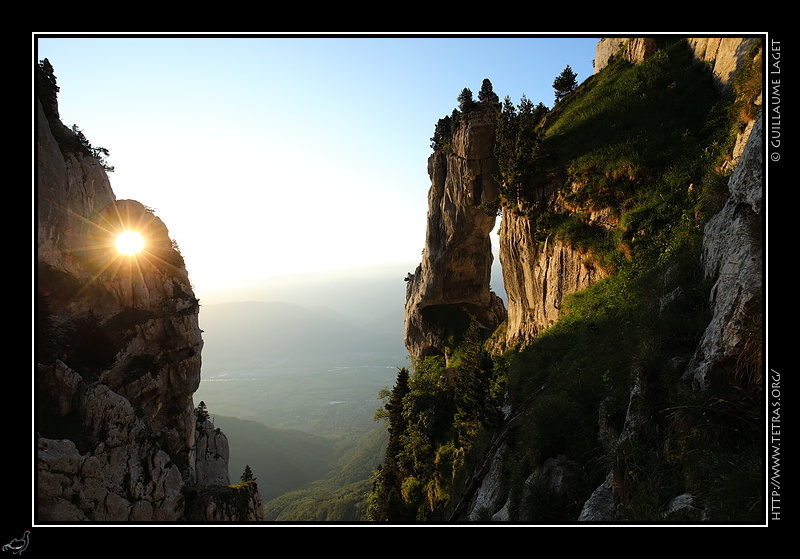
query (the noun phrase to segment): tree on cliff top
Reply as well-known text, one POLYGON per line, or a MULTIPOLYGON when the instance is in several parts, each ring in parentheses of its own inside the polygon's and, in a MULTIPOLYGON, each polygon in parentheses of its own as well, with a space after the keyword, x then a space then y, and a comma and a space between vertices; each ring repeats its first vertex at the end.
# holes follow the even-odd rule
POLYGON ((252 481, 256 481, 256 480, 249 465, 250 464, 246 465, 244 470, 241 476, 241 480, 244 484, 245 483, 252 481))
POLYGON ((457 98, 459 105, 459 110, 463 113, 468 112, 474 108, 475 104, 472 91, 470 89, 465 87, 461 92, 457 98))
POLYGON ((480 102, 491 103, 499 103, 499 98, 497 94, 493 91, 493 87, 489 79, 484 79, 480 90, 478 94, 478 99, 480 102))
POLYGON ((54 92, 57 93, 60 89, 57 84, 57 79, 54 73, 54 69, 52 65, 46 57, 43 60, 39 62, 39 68, 54 92))
POLYGON ((210 416, 206 405, 204 401, 201 401, 195 410, 196 415, 198 423, 202 423, 209 419, 210 416))

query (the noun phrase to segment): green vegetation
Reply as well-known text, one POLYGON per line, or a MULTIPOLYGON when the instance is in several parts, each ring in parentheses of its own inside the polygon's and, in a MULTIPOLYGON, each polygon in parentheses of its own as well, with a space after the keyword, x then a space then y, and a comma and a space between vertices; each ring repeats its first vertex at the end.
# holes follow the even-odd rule
MULTIPOLYGON (((707 391, 694 391, 681 377, 710 318, 709 288, 701 267, 702 227, 724 200, 732 135, 740 130, 760 81, 758 51, 751 52, 752 64, 736 81, 736 96, 720 95, 705 64, 695 62, 682 40, 663 39, 658 52, 637 66, 618 60, 576 88, 567 71, 554 83, 559 101, 551 111, 524 98, 517 108, 506 98, 499 115, 497 145, 503 210, 530 218, 538 241, 559 237, 591 254, 611 276, 564 300, 561 320, 522 350, 490 356, 484 348, 485 334, 455 323, 447 357, 429 357, 413 363, 413 371, 401 370, 385 407, 390 437, 383 466, 376 471, 369 506, 370 519, 404 522, 458 519, 460 495, 469 496, 472 476, 479 476, 493 437, 503 437, 504 451, 500 474, 508 499, 510 517, 539 523, 574 522, 592 491, 612 472, 622 520, 661 521, 668 501, 682 493, 691 493, 711 521, 754 521, 762 518, 763 484, 760 443, 763 412, 759 390, 761 308, 751 308, 753 340, 741 359, 707 391), (555 463, 566 481, 557 489, 542 472, 555 463), (500 412, 500 394, 508 394, 508 424, 500 412), (599 213, 607 217, 601 227, 590 218, 599 213), (557 197, 566 203, 557 209, 548 203, 557 197)), ((458 124, 453 118, 441 125, 440 147, 458 124)))
POLYGON ((109 155, 109 150, 103 147, 96 147, 92 146, 82 131, 77 125, 73 124, 72 129, 71 127, 73 133, 86 151, 99 162, 105 171, 110 172, 114 172, 114 167, 108 165, 106 159, 109 155))
POLYGON ((540 156, 542 140, 539 130, 544 118, 550 110, 542 103, 536 105, 523 94, 519 105, 515 107, 508 96, 505 97, 498 120, 495 150, 500 168, 501 176, 496 178, 501 185, 501 198, 507 207, 513 207, 518 199, 524 195, 525 185, 530 184, 536 171, 536 163, 540 156))
POLYGON ((256 481, 256 479, 252 472, 251 468, 250 468, 249 464, 247 464, 241 476, 241 480, 244 484, 250 481, 256 481))
POLYGON ((41 100, 43 109, 51 122, 51 130, 61 149, 66 152, 73 151, 84 153, 93 157, 99 162, 105 171, 114 172, 114 167, 109 165, 106 159, 109 154, 109 150, 103 147, 93 147, 77 125, 73 125, 71 129, 72 135, 64 126, 54 124, 60 122, 57 112, 57 95, 60 90, 52 63, 46 58, 39 62, 36 68, 36 85, 37 95, 41 100))
POLYGON ((573 71, 569 65, 567 65, 563 72, 554 80, 553 85, 555 93, 555 98, 556 102, 561 101, 565 96, 574 91, 577 86, 577 74, 573 71))
POLYGON ((499 99, 489 79, 484 79, 478 94, 478 101, 475 101, 471 90, 465 87, 457 97, 458 107, 449 115, 444 117, 437 122, 431 142, 431 148, 435 151, 449 152, 452 148, 452 138, 463 114, 488 108, 493 108, 499 104, 499 99))
POLYGON ((394 389, 387 394, 384 417, 389 421, 389 440, 383 465, 375 474, 368 512, 368 519, 382 521, 403 521, 407 522, 440 520, 453 493, 457 475, 481 428, 498 426, 502 418, 503 376, 483 348, 487 336, 473 319, 464 335, 455 343, 446 365, 444 356, 426 357, 415 363, 413 375, 406 368, 400 369, 394 389))
POLYGON ((382 426, 359 438, 359 443, 336 449, 338 456, 330 464, 327 472, 314 481, 290 492, 285 493, 265 503, 264 508, 264 520, 301 522, 310 521, 365 521, 366 502, 372 486, 371 479, 373 468, 381 461, 387 442, 386 429, 382 426))
POLYGON ((447 152, 451 150, 452 146, 452 137, 453 129, 459 120, 460 116, 459 110, 454 110, 452 115, 444 117, 438 121, 435 127, 434 134, 431 140, 431 148, 436 151, 438 150, 447 152))
POLYGON ((42 102, 43 109, 51 120, 55 119, 51 117, 57 117, 57 96, 60 89, 57 83, 57 78, 55 75, 53 66, 46 57, 37 64, 35 73, 37 94, 40 98, 42 102))
POLYGON ((481 90, 479 90, 478 97, 479 102, 484 103, 499 103, 499 98, 495 92, 494 92, 492 83, 487 77, 482 82, 481 90))
POLYGON ((609 272, 640 255, 639 264, 649 267, 651 257, 661 258, 695 234, 704 221, 717 210, 725 192, 724 158, 729 152, 730 140, 740 121, 732 109, 731 99, 719 95, 704 64, 694 61, 682 41, 672 41, 643 63, 633 65, 619 60, 585 81, 572 96, 544 115, 531 112, 532 104, 524 98, 516 112, 507 100, 498 125, 497 154, 501 170, 501 197, 504 208, 529 216, 535 226, 536 238, 543 242, 549 235, 565 239, 592 252, 609 272), (598 227, 589 220, 592 214, 604 214, 619 224, 616 228, 598 227), (541 200, 561 194, 566 207, 557 209, 541 200))
MULTIPOLYGON (((680 476, 673 460, 668 461, 657 442, 667 428, 668 408, 683 397, 684 389, 679 377, 681 365, 688 361, 708 319, 708 287, 703 282, 696 251, 687 249, 682 258, 672 260, 669 265, 672 281, 667 286, 663 280, 666 269, 657 268, 641 274, 625 272, 596 284, 567 300, 564 318, 510 361, 508 382, 512 408, 524 410, 526 426, 515 431, 508 440, 514 456, 507 461, 518 469, 507 472, 511 479, 525 479, 548 458, 567 456, 575 464, 569 489, 560 496, 565 507, 557 513, 561 521, 575 520, 586 498, 610 470, 629 471, 643 467, 645 458, 664 475, 680 476), (641 420, 637 433, 649 433, 649 440, 641 440, 638 448, 631 438, 626 442, 632 454, 626 458, 621 456, 622 448, 614 448, 615 436, 623 431, 633 386, 639 386, 641 398, 632 401, 641 420), (659 295, 681 288, 681 297, 663 309, 659 305, 659 295), (608 440, 604 441, 600 425, 607 431, 608 440)), ((526 496, 519 494, 516 513, 535 521, 549 521, 553 511, 538 510, 538 503, 523 500, 526 496)), ((676 496, 677 479, 671 484, 657 482, 665 496, 676 496)), ((655 472, 649 470, 636 473, 639 479, 652 481, 655 472)), ((654 509, 650 520, 656 519, 654 509)))

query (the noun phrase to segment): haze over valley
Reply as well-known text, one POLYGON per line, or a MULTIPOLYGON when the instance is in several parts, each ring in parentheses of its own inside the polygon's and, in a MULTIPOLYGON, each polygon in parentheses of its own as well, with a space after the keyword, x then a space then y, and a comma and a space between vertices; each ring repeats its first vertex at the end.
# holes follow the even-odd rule
MULTIPOLYGON (((378 397, 381 390, 392 388, 399 367, 409 365, 402 341, 405 284, 399 268, 348 277, 334 274, 288 278, 285 282, 272 281, 251 291, 254 297, 269 297, 270 289, 284 300, 280 302, 255 300, 201 304, 199 320, 204 339, 202 379, 194 400, 205 402, 216 426, 227 434, 230 447, 230 471, 234 477, 248 465, 259 480, 262 495, 266 501, 328 476, 335 460, 361 444, 374 431, 385 431, 385 424, 374 420, 375 411, 383 404, 378 397)), ((365 480, 382 456, 377 452, 372 461, 363 464, 365 480)))

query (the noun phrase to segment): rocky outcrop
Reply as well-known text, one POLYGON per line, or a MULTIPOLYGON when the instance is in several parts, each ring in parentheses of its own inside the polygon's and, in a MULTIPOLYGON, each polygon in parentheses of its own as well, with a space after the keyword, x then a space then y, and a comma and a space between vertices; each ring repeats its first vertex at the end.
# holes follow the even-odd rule
POLYGON ((760 358, 761 336, 755 338, 759 343, 753 347, 754 334, 762 331, 761 312, 764 303, 763 265, 764 261, 763 242, 763 143, 762 120, 759 114, 745 150, 729 181, 729 196, 723 208, 705 225, 703 241, 703 261, 706 274, 714 283, 711 296, 712 317, 695 354, 686 375, 702 388, 706 387, 714 373, 720 369, 732 371, 739 376, 738 382, 752 383, 755 379, 741 378, 741 375, 759 374, 760 367, 753 366, 760 358))
MULTIPOLYGON (((536 241, 532 221, 542 209, 570 212, 556 188, 542 188, 535 196, 535 207, 527 207, 517 212, 512 211, 504 212, 500 229, 500 253, 505 289, 508 295, 507 306, 508 318, 504 344, 500 344, 500 348, 519 346, 530 340, 557 320, 564 297, 587 287, 608 274, 589 253, 560 240, 548 238, 545 242, 536 241)), ((735 69, 741 64, 755 39, 741 38, 696 38, 686 40, 697 59, 708 63, 720 87, 725 88, 730 85, 735 69)), ((657 41, 653 38, 602 38, 596 46, 595 74, 605 67, 613 55, 622 56, 631 63, 640 63, 657 51, 657 41)), ((618 224, 601 210, 593 213, 581 209, 589 224, 610 229, 618 224)), ((743 130, 731 158, 731 165, 735 165, 753 126, 752 121, 743 130)), ((573 184, 572 189, 580 188, 580 184, 573 184)))
POLYGON ((227 437, 220 429, 215 428, 211 420, 207 419, 198 425, 195 444, 192 455, 195 466, 196 483, 203 485, 226 485, 230 484, 228 471, 229 453, 229 446, 227 437))
POLYGON ((253 480, 236 486, 200 486, 187 491, 189 503, 187 507, 187 516, 198 522, 227 522, 236 521, 245 522, 262 520, 262 502, 257 485, 253 480))
MULTIPOLYGON (((686 38, 687 42, 696 59, 708 64, 718 84, 724 88, 730 86, 734 73, 746 58, 750 48, 759 39, 744 37, 704 37, 702 38, 686 38)), ((630 63, 640 63, 657 51, 657 42, 655 38, 614 38, 603 38, 598 41, 595 52, 594 69, 595 74, 599 72, 606 67, 613 56, 621 56, 630 63)))
POLYGON ((594 72, 596 74, 606 67, 613 56, 621 56, 629 62, 634 63, 641 62, 657 50, 656 40, 653 38, 601 38, 598 42, 595 49, 594 72))
MULTIPOLYGON (((535 240, 533 216, 508 212, 503 215, 500 231, 500 257, 507 298, 508 315, 503 348, 518 347, 533 339, 542 331, 554 324, 560 315, 563 299, 568 295, 584 289, 607 274, 591 254, 560 239, 547 239, 542 244, 535 240)), ((556 205, 556 200, 551 200, 552 205, 556 205)))
POLYGON ((494 143, 497 112, 494 105, 464 114, 453 136, 452 152, 436 151, 429 157, 428 170, 431 182, 428 198, 427 232, 422 262, 407 280, 405 324, 405 345, 414 358, 445 353, 448 338, 463 334, 473 317, 489 332, 506 318, 503 302, 490 288, 492 257, 490 234, 495 225, 496 214, 486 208, 498 199, 499 187, 495 179, 499 172, 494 154, 494 143))
POLYGON ((37 441, 37 518, 41 521, 170 521, 187 520, 186 488, 227 482, 227 442, 222 435, 198 422, 192 397, 200 382, 202 338, 198 322, 199 303, 194 295, 184 263, 162 221, 138 201, 116 200, 103 165, 84 138, 62 125, 58 117, 55 78, 37 68, 37 261, 35 393, 37 441), (135 228, 145 238, 145 250, 134 256, 120 255, 113 245, 117 232, 135 228))
POLYGON ((755 38, 739 37, 705 37, 703 38, 688 38, 687 41, 695 56, 699 60, 708 63, 717 82, 723 88, 729 87, 736 71, 746 59, 750 49, 759 39, 755 38))
POLYGON ((625 60, 632 63, 637 63, 642 61, 658 49, 654 38, 623 38, 613 37, 611 38, 601 38, 598 42, 595 49, 594 70, 595 74, 599 72, 606 67, 614 56, 621 56, 625 60))
POLYGON ((38 416, 37 426, 40 430, 37 445, 37 516, 40 521, 170 521, 183 518, 182 473, 175 459, 151 433, 129 401, 103 384, 85 382, 78 373, 59 361, 49 366, 40 365, 38 369, 37 403, 41 406, 54 406, 38 416), (49 425, 53 421, 61 421, 62 425, 49 425))

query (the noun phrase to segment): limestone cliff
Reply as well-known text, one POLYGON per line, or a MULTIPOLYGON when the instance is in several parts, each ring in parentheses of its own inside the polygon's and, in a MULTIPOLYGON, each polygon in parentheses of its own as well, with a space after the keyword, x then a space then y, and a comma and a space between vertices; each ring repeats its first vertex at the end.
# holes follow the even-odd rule
MULTIPOLYGON (((535 205, 522 211, 507 211, 503 213, 500 229, 500 255, 504 284, 507 294, 508 318, 503 340, 499 342, 500 347, 518 347, 533 339, 541 332, 555 323, 559 316, 564 298, 585 288, 609 274, 591 253, 559 238, 547 237, 544 242, 537 241, 534 229, 535 216, 541 211, 575 212, 579 210, 566 204, 561 188, 540 188, 535 196, 537 200, 535 205)), ((587 223, 604 228, 613 228, 619 221, 602 209, 598 211, 585 211, 587 223)), ((569 188, 578 190, 580 183, 573 183, 569 188)))
POLYGON ((447 339, 464 333, 471 319, 476 319, 484 329, 491 331, 506 318, 502 301, 490 288, 492 257, 490 234, 495 224, 496 215, 485 208, 498 197, 498 169, 493 150, 497 109, 492 105, 465 113, 453 134, 451 150, 437 150, 429 157, 428 170, 431 181, 426 239, 421 264, 407 280, 405 326, 405 344, 413 358, 446 353, 447 339))
MULTIPOLYGON (((743 118, 737 140, 723 168, 735 168, 727 183, 727 197, 723 206, 705 225, 702 237, 702 264, 706 280, 711 282, 710 318, 691 356, 675 354, 665 366, 665 376, 679 375, 701 394, 713 384, 728 398, 737 399, 729 393, 740 391, 757 399, 761 389, 763 277, 763 135, 759 95, 754 95, 755 118, 743 118)), ((558 241, 536 242, 529 217, 542 207, 572 212, 557 189, 539 188, 535 204, 525 212, 504 212, 501 228, 501 259, 508 300, 507 342, 510 346, 531 340, 560 319, 560 303, 567 294, 577 292, 608 275, 587 252, 558 241)), ((501 477, 507 474, 514 445, 499 445, 499 437, 492 449, 497 454, 484 465, 483 479, 464 515, 472 520, 484 518, 489 510, 493 520, 519 520, 519 501, 532 500, 533 489, 545 487, 555 495, 565 494, 582 466, 563 454, 546 458, 530 472, 521 487, 509 488, 501 477)), ((670 425, 652 417, 654 381, 644 372, 648 368, 638 364, 621 430, 612 427, 605 401, 600 404, 597 441, 616 463, 654 427, 671 431, 677 440, 660 440, 664 448, 685 444, 693 437, 675 434, 690 427, 670 425)), ((629 518, 633 479, 639 464, 624 471, 612 468, 604 482, 587 498, 577 519, 581 521, 609 521, 629 518)), ((736 69, 746 63, 745 54, 755 39, 730 38, 726 39, 688 39, 696 58, 708 64, 722 93, 729 89, 736 69)), ((603 39, 598 43, 596 72, 601 71, 612 54, 622 52, 629 62, 638 64, 657 50, 650 39, 603 39)), ((660 518, 706 519, 712 512, 702 506, 691 489, 681 493, 675 488, 670 500, 658 505, 660 518)), ((675 300, 686 299, 685 285, 666 291, 659 300, 661 311, 675 300)), ((613 229, 619 222, 603 212, 583 215, 603 228, 613 229)), ((741 456, 751 453, 747 436, 740 439, 726 439, 731 446, 742 445, 741 456)), ((756 422, 758 403, 751 412, 745 405, 733 412, 756 422)), ((674 457, 681 453, 675 449, 663 454, 674 457)), ((675 487, 692 486, 685 479, 675 487)), ((581 187, 573 181, 566 191, 581 187)), ((660 281, 668 284, 669 271, 660 281)), ((565 417, 571 412, 560 410, 565 417)))
POLYGON ((508 151, 494 161, 487 147, 476 161, 467 156, 467 130, 481 144, 492 140, 491 126, 470 121, 491 116, 466 114, 453 136, 452 153, 443 150, 431 156, 428 230, 422 265, 407 279, 406 344, 413 357, 444 354, 472 316, 488 328, 498 325, 484 354, 478 355, 472 340, 457 350, 452 364, 437 358, 414 364, 422 382, 398 382, 393 392, 413 414, 400 414, 389 429, 394 440, 374 492, 383 497, 373 516, 379 519, 551 522, 710 519, 753 521, 763 506, 762 404, 763 204, 760 43, 750 39, 631 39, 600 40, 597 73, 561 100, 534 128, 525 167, 508 166, 508 151), (500 254, 508 309, 504 320, 488 288, 489 245, 484 240, 495 219, 489 203, 501 199, 500 254), (500 382, 505 382, 503 398, 496 398, 500 382), (502 181, 476 182, 477 175, 502 181))
MULTIPOLYGON (((743 63, 749 49, 758 39, 751 37, 703 37, 701 38, 687 38, 687 42, 697 58, 709 64, 716 79, 721 86, 728 87, 736 70, 743 63)), ((657 43, 655 38, 603 38, 598 41, 595 54, 594 69, 596 74, 607 66, 613 56, 620 56, 632 63, 639 63, 657 51, 657 43)))
MULTIPOLYGON (((37 518, 42 521, 172 521, 204 518, 189 518, 189 496, 212 484, 228 484, 226 436, 198 419, 192 397, 200 382, 202 339, 198 321, 199 302, 194 296, 185 265, 162 221, 138 201, 116 199, 103 165, 87 140, 61 123, 58 113, 55 78, 49 64, 36 68, 37 216, 35 423, 37 434, 37 518), (135 256, 121 256, 114 248, 115 234, 128 228, 140 231, 146 242, 145 249, 135 256)), ((237 520, 244 518, 233 514, 224 519, 237 520)))
MULTIPOLYGON (((537 188, 531 197, 535 202, 514 211, 504 211, 500 229, 500 255, 507 297, 508 319, 505 341, 506 347, 514 347, 531 340, 540 332, 555 323, 560 313, 562 300, 568 295, 579 291, 609 274, 593 255, 582 249, 556 238, 544 243, 535 240, 531 219, 542 211, 581 214, 588 224, 609 230, 619 226, 619 221, 607 207, 579 207, 565 203, 565 193, 579 191, 586 181, 581 177, 567 177, 568 184, 565 189, 559 183, 537 188)), ((720 90, 729 88, 736 68, 740 65, 755 38, 693 38, 686 41, 697 59, 709 64, 720 90)), ((641 63, 658 50, 654 38, 603 38, 597 43, 595 61, 595 73, 600 72, 608 63, 612 56, 621 56, 631 63, 641 63)), ((735 165, 756 121, 751 119, 745 123, 732 153, 730 166, 735 165)))
POLYGON ((720 367, 736 368, 738 381, 744 384, 760 381, 753 362, 747 362, 758 349, 753 343, 760 345, 762 324, 753 320, 754 311, 762 308, 764 287, 763 278, 764 251, 763 246, 763 184, 763 122, 760 114, 755 121, 745 149, 729 181, 729 196, 722 209, 705 226, 703 241, 703 262, 706 275, 714 282, 710 301, 713 310, 712 319, 685 374, 703 389, 711 382, 711 378, 720 367))

